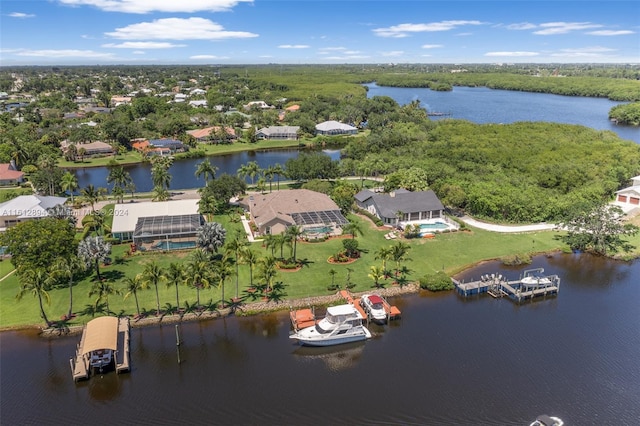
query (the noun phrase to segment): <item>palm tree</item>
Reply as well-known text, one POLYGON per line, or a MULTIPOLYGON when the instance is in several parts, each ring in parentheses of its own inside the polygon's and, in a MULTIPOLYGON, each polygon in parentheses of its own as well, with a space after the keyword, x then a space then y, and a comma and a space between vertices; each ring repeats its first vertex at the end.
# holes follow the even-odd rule
POLYGON ((370 267, 370 272, 367 277, 371 278, 374 282, 374 286, 378 288, 381 287, 379 283, 381 279, 384 279, 385 275, 385 271, 383 267, 373 266, 370 267))
POLYGON ((78 184, 76 176, 70 172, 66 172, 61 179, 61 189, 66 192, 68 191, 71 196, 71 203, 74 204, 74 191, 78 188, 78 184))
POLYGON ((225 282, 227 278, 233 274, 233 267, 234 260, 224 255, 223 258, 213 263, 212 273, 214 278, 218 283, 218 285, 221 289, 221 305, 224 309, 225 305, 225 282))
POLYGON ((391 247, 381 247, 376 251, 375 255, 375 259, 378 260, 378 259, 382 260, 382 269, 386 277, 388 276, 387 265, 387 261, 390 260, 392 251, 391 247))
POLYGON ((96 295, 98 296, 95 301, 94 306, 96 310, 102 301, 104 301, 106 306, 106 311, 107 315, 110 313, 108 297, 113 294, 120 294, 119 290, 114 287, 112 282, 108 281, 97 281, 93 283, 93 284, 91 289, 88 294, 89 297, 96 295))
POLYGON ((185 280, 186 284, 196 289, 197 297, 197 307, 200 308, 200 290, 210 287, 210 278, 208 261, 202 259, 203 255, 207 256, 205 252, 199 249, 194 252, 194 255, 189 263, 187 263, 186 274, 186 278, 185 280), (199 255, 195 254, 199 252, 199 255))
POLYGON ((87 187, 82 189, 81 192, 82 197, 90 204, 93 212, 95 212, 95 207, 94 207, 96 203, 104 198, 104 194, 106 191, 106 189, 101 187, 95 188, 93 184, 89 184, 87 187))
POLYGON ((95 267, 98 282, 102 280, 100 273, 99 263, 106 260, 111 252, 111 244, 104 241, 103 237, 99 236, 94 237, 88 236, 78 244, 78 257, 85 262, 86 267, 95 267))
POLYGON ((337 273, 337 271, 335 269, 331 269, 330 268, 329 273, 331 276, 331 287, 334 288, 335 288, 335 276, 337 273))
POLYGON ((347 224, 343 225, 342 230, 343 228, 343 233, 351 235, 353 240, 358 235, 362 236, 363 234, 363 228, 361 222, 349 221, 347 224))
POLYGON ((143 279, 148 285, 153 285, 155 288, 157 307, 157 315, 160 316, 160 305, 158 288, 158 284, 162 281, 166 279, 163 269, 157 264, 154 259, 151 263, 147 263, 144 268, 142 273, 143 279))
POLYGON ((123 281, 125 285, 125 290, 124 299, 126 300, 129 296, 133 295, 135 300, 137 316, 139 317, 141 316, 140 311, 138 298, 137 293, 139 291, 147 288, 147 283, 143 280, 142 274, 138 273, 132 278, 127 276, 123 281))
POLYGON ((214 214, 216 209, 216 201, 209 191, 200 191, 201 197, 198 202, 199 208, 199 213, 207 216, 207 220, 210 220, 210 215, 214 214))
POLYGON ((290 241, 290 237, 286 235, 283 233, 279 234, 276 234, 272 236, 273 244, 275 247, 279 248, 280 254, 280 259, 284 260, 283 253, 283 248, 285 244, 289 241, 290 241))
POLYGON ((271 194, 272 190, 272 184, 274 177, 276 173, 275 168, 273 165, 269 165, 264 171, 264 175, 267 180, 268 180, 269 184, 269 191, 271 194))
POLYGON ((208 222, 197 229, 197 236, 196 245, 209 253, 217 253, 218 249, 224 245, 226 235, 226 231, 218 222, 208 222))
POLYGON ((289 238, 293 245, 293 251, 292 256, 293 262, 296 262, 297 243, 298 237, 300 237, 303 233, 303 231, 301 227, 297 225, 292 225, 294 226, 289 226, 286 230, 286 234, 289 238))
POLYGON ((264 282, 266 286, 267 290, 271 289, 272 284, 274 279, 277 274, 277 259, 272 256, 267 256, 260 259, 259 264, 259 276, 264 282))
POLYGON ((243 263, 249 265, 250 279, 250 287, 253 287, 253 275, 254 267, 258 261, 258 256, 256 252, 252 250, 246 245, 241 252, 241 258, 243 263))
POLYGON ((226 246, 227 252, 234 253, 235 264, 236 288, 235 298, 237 299, 239 295, 239 270, 240 256, 243 249, 248 243, 244 238, 242 232, 238 232, 233 239, 228 242, 226 246))
POLYGON ((277 177, 277 190, 279 191, 280 187, 279 189, 280 177, 283 176, 285 173, 285 171, 282 166, 278 163, 277 163, 272 166, 273 172, 277 177))
POLYGON ((48 328, 50 323, 44 310, 43 299, 48 306, 50 303, 50 296, 48 292, 48 284, 49 276, 46 270, 40 269, 27 269, 19 275, 20 285, 20 289, 15 299, 20 300, 26 293, 31 293, 38 298, 41 316, 48 328))
POLYGON ((171 165, 171 162, 165 160, 161 157, 155 157, 151 167, 152 180, 154 187, 161 187, 165 189, 169 188, 172 177, 168 170, 171 165))
POLYGON ((185 270, 182 264, 176 263, 171 263, 168 268, 166 272, 167 286, 175 285, 176 301, 176 306, 179 307, 180 306, 179 299, 179 291, 178 287, 185 282, 185 270))
POLYGON ((210 179, 215 179, 215 175, 218 167, 211 164, 210 160, 207 159, 199 163, 196 170, 195 175, 197 177, 203 176, 206 185, 210 179))
MULTIPOLYGON (((131 175, 121 166, 119 167, 111 167, 109 170, 109 174, 107 178, 107 183, 113 183, 112 194, 116 195, 116 189, 119 188, 118 194, 121 198, 124 194, 124 190, 128 184, 132 182, 131 175)), ((121 203, 122 201, 120 197, 121 203)))
POLYGON ((251 177, 251 184, 253 187, 254 183, 255 177, 259 174, 260 168, 256 161, 251 161, 246 164, 243 164, 237 171, 238 176, 246 178, 247 177, 251 177))
POLYGON ((165 201, 169 199, 170 198, 170 194, 168 190, 162 186, 154 186, 153 190, 153 194, 152 201, 165 201))
POLYGON ((410 249, 410 245, 401 241, 399 241, 391 247, 391 259, 396 263, 395 276, 397 278, 399 273, 400 267, 400 263, 403 261, 408 260, 407 255, 410 249))
POLYGON ((74 257, 68 258, 58 258, 53 265, 52 270, 52 275, 57 278, 64 278, 68 279, 69 295, 69 307, 67 315, 67 318, 71 318, 73 314, 73 291, 74 277, 76 273, 83 269, 83 266, 78 257, 74 257))

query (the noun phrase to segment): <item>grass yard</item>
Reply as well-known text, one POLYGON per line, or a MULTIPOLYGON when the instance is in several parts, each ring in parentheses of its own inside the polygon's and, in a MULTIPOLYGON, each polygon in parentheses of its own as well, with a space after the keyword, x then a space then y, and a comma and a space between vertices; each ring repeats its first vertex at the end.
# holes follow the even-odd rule
MULTIPOLYGON (((551 251, 563 248, 563 244, 555 238, 559 233, 551 231, 521 234, 500 234, 474 229, 470 232, 462 232, 438 235, 435 239, 423 239, 407 240, 411 248, 408 254, 409 260, 401 264, 410 268, 409 280, 414 281, 425 274, 443 269, 451 275, 482 260, 499 258, 509 255, 551 251)), ((285 284, 286 299, 293 299, 332 294, 326 289, 332 282, 331 269, 336 271, 334 278, 336 284, 344 284, 351 268, 351 282, 356 284, 354 291, 364 291, 373 287, 373 281, 367 276, 372 265, 381 266, 381 260, 375 259, 375 253, 379 248, 393 245, 396 241, 383 238, 389 230, 378 230, 368 220, 355 216, 350 217, 361 222, 364 235, 356 237, 363 256, 350 265, 329 264, 327 259, 342 249, 342 237, 319 243, 297 242, 297 257, 305 261, 306 266, 297 271, 279 271, 275 280, 285 284)), ((123 277, 132 277, 143 270, 145 263, 155 260, 163 269, 173 262, 186 262, 191 251, 126 255, 129 244, 113 246, 112 255, 113 263, 100 269, 103 276, 114 281, 117 288, 123 289, 123 277)), ((14 300, 20 286, 16 275, 11 275, 0 283, 0 328, 7 328, 41 324, 37 299, 30 294, 26 295, 19 301, 14 300)), ((67 311, 69 302, 69 290, 65 287, 53 289, 49 292, 51 303, 44 308, 51 320, 57 320, 67 311)), ((88 296, 95 274, 91 273, 87 278, 73 286, 74 312, 81 312, 94 303, 96 299, 88 296)), ((122 294, 109 296, 110 309, 117 314, 135 314, 135 302, 133 296, 125 300, 122 294)), ((141 309, 152 311, 157 307, 154 288, 140 292, 138 296, 141 309)), ((227 230, 227 239, 242 227, 240 222, 227 215, 219 215, 214 218, 227 230)), ((162 284, 159 288, 161 308, 167 303, 176 306, 175 287, 162 284)), ((238 278, 240 293, 249 286, 249 266, 240 264, 238 278)), ((196 302, 196 290, 180 285, 180 304, 196 302)), ((221 297, 221 288, 203 289, 200 295, 201 303, 211 300, 218 301, 221 297)), ((236 277, 232 276, 225 283, 225 300, 235 296, 236 277)), ((260 257, 270 254, 258 241, 250 246, 260 257)), ((73 323, 84 323, 92 318, 88 315, 79 315, 73 323)), ((283 255, 288 258, 291 250, 285 246, 283 255)), ((393 269, 395 265, 389 261, 386 268, 393 269)), ((2 261, 0 266, 5 267, 10 262, 2 261)), ((384 284, 388 286, 392 284, 388 279, 384 284)), ((279 248, 275 254, 279 258, 279 248)))

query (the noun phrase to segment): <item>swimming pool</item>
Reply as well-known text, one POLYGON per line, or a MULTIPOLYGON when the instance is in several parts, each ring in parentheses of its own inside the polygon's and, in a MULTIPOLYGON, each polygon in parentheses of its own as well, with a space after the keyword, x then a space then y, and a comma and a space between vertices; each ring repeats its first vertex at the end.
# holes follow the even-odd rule
POLYGON ((154 249, 167 250, 181 249, 190 248, 195 248, 197 244, 193 241, 182 241, 176 242, 169 240, 165 240, 159 242, 153 246, 154 249))
POLYGON ((307 234, 324 233, 329 233, 333 231, 332 227, 330 226, 320 226, 322 227, 317 227, 305 228, 303 232, 307 234))
POLYGON ((419 226, 421 231, 422 230, 441 230, 448 229, 449 225, 445 223, 441 222, 436 222, 434 223, 428 223, 420 224, 419 226))

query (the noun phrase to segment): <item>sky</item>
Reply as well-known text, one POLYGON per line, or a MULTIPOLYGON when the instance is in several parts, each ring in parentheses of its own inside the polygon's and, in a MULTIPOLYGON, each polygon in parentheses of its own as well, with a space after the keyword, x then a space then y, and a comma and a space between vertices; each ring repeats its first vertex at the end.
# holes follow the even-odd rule
POLYGON ((347 0, 0 0, 0 65, 215 64, 284 64, 495 63, 640 63, 640 1, 608 1, 598 0, 576 1, 513 1, 347 0))

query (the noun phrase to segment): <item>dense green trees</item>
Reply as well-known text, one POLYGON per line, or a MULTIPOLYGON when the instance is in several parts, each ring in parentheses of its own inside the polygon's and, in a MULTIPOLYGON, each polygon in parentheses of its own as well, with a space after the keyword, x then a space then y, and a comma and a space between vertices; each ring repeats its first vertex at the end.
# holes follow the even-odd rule
POLYGON ((640 126, 640 102, 633 102, 635 103, 624 104, 618 105, 612 108, 609 113, 609 118, 616 121, 619 124, 624 124, 629 125, 640 126))

